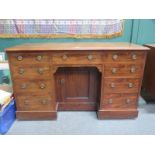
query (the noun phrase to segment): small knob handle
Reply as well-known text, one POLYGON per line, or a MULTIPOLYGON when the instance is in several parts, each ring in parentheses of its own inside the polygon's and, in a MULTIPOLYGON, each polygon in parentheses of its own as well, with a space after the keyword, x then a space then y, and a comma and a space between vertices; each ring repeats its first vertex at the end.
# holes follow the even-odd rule
POLYGON ((22 61, 23 60, 23 56, 19 55, 18 57, 17 55, 17 60, 20 61, 22 61))
POLYGON ((108 103, 111 104, 112 104, 113 100, 111 99, 109 99, 108 103))
POLYGON ((20 68, 18 72, 20 73, 18 74, 22 74, 26 71, 22 68, 20 68))
POLYGON ((24 103, 24 105, 27 105, 25 106, 29 105, 29 100, 25 100, 24 103))
POLYGON ((132 59, 135 60, 137 59, 137 55, 136 54, 132 54, 132 59))
POLYGON ((131 88, 133 87, 133 83, 128 83, 128 87, 131 88))
POLYGON ((43 74, 44 70, 43 68, 38 68, 37 71, 39 74, 43 74))
POLYGON ((62 59, 65 60, 68 58, 67 55, 63 55, 62 59))
POLYGON ((116 68, 112 68, 112 72, 114 75, 117 71, 117 69, 116 68))
POLYGON ((43 57, 40 55, 39 54, 36 58, 36 60, 41 61, 43 57))
POLYGON ((136 69, 135 67, 131 67, 130 71, 131 73, 135 73, 136 69))
POLYGON ((111 88, 115 88, 115 83, 111 83, 111 88))
POLYGON ((93 56, 92 55, 88 55, 87 59, 88 57, 88 60, 92 60, 93 58, 93 56))
POLYGON ((45 105, 49 102, 45 99, 44 99, 40 101, 42 102, 41 103, 44 105, 45 105))
POLYGON ((26 89, 27 85, 24 83, 22 84, 21 85, 21 89, 26 89))
POLYGON ((41 83, 40 86, 41 89, 43 89, 47 86, 43 83, 41 83))
POLYGON ((128 98, 126 101, 127 104, 130 104, 131 102, 130 98, 129 100, 128 98))
POLYGON ((115 60, 119 57, 117 56, 119 55, 115 54, 112 56, 113 60, 115 60))
POLYGON ((65 83, 65 79, 61 79, 60 82, 61 86, 62 85, 65 83))

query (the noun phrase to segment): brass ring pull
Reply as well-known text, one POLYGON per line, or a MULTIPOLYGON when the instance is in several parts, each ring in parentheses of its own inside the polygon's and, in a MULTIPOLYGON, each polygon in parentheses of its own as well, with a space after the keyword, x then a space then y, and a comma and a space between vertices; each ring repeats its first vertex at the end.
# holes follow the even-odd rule
POLYGON ((29 104, 29 100, 25 100, 24 103, 24 105, 28 106, 29 104))
POLYGON ((130 71, 131 73, 135 73, 136 69, 135 67, 131 67, 130 71))
POLYGON ((135 60, 137 59, 137 55, 136 54, 132 54, 132 59, 135 60))
POLYGON ((67 55, 63 55, 62 58, 64 60, 66 60, 68 58, 67 55))
POLYGON ((42 101, 41 99, 41 103, 44 105, 46 105, 48 103, 46 99, 43 99, 42 101))
POLYGON ((117 71, 117 69, 116 68, 112 68, 112 72, 114 75, 117 71))
POLYGON ((130 104, 131 102, 130 98, 129 100, 128 98, 126 101, 127 104, 130 104))
POLYGON ((111 88, 115 88, 115 83, 111 83, 111 88))
POLYGON ((43 74, 44 70, 43 68, 38 68, 37 71, 39 74, 43 74))
POLYGON ((25 70, 22 68, 20 68, 18 72, 20 73, 18 74, 24 74, 25 70))
POLYGON ((43 89, 47 86, 43 83, 41 83, 40 86, 41 89, 43 89))
POLYGON ((27 85, 24 83, 25 84, 21 84, 21 89, 26 89, 27 85))
POLYGON ((119 55, 115 54, 112 56, 113 60, 115 60, 119 57, 117 56, 119 55))
POLYGON ((39 54, 36 58, 36 60, 41 61, 43 57, 40 55, 39 54))
POLYGON ((19 55, 18 57, 17 55, 17 60, 20 61, 22 61, 23 60, 23 56, 19 55))
POLYGON ((88 60, 92 60, 93 58, 93 56, 92 55, 88 55, 87 59, 88 57, 88 60))
POLYGON ((133 83, 128 83, 128 87, 131 88, 133 88, 133 83))
POLYGON ((111 104, 113 103, 113 100, 111 99, 109 99, 108 103, 111 104))

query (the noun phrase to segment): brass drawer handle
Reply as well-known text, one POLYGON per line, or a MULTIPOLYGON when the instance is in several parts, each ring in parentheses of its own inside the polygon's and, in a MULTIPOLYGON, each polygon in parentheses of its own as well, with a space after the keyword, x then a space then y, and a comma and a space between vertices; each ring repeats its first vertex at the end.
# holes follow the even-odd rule
POLYGON ((88 55, 87 59, 88 57, 88 60, 92 60, 93 58, 93 56, 92 55, 88 55))
POLYGON ((112 74, 114 74, 118 71, 117 70, 116 68, 112 68, 112 74))
POLYGON ((136 54, 132 54, 132 59, 135 60, 137 59, 137 55, 136 54))
POLYGON ((126 103, 129 104, 131 103, 131 100, 130 99, 126 99, 126 103))
POLYGON ((24 74, 25 70, 22 68, 20 68, 18 72, 20 74, 24 74))
POLYGON ((47 86, 43 83, 41 83, 40 86, 41 89, 43 89, 47 86))
POLYGON ((44 70, 43 68, 38 68, 37 71, 39 74, 43 74, 44 70))
POLYGON ((19 55, 21 56, 17 56, 17 60, 20 61, 24 60, 23 59, 23 56, 19 55))
POLYGON ((41 103, 44 105, 48 104, 48 101, 46 99, 42 99, 44 100, 41 100, 41 103))
POLYGON ((29 104, 29 100, 25 100, 24 103, 25 106, 28 106, 29 104))
POLYGON ((131 73, 135 73, 136 69, 135 67, 131 67, 130 71, 131 73))
POLYGON ((41 61, 43 57, 44 56, 38 55, 36 58, 36 60, 41 61))
POLYGON ((111 88, 115 88, 115 83, 111 83, 111 88))
POLYGON ((113 103, 113 100, 111 99, 109 99, 108 103, 111 104, 113 103))
POLYGON ((112 57, 114 61, 115 60, 118 59, 118 55, 116 54, 115 53, 112 57))
POLYGON ((26 89, 27 85, 24 83, 25 84, 21 84, 21 89, 26 89))
POLYGON ((128 87, 131 88, 133 88, 133 83, 128 83, 128 87))
POLYGON ((68 56, 67 58, 67 55, 63 55, 62 58, 63 60, 67 60, 68 56))

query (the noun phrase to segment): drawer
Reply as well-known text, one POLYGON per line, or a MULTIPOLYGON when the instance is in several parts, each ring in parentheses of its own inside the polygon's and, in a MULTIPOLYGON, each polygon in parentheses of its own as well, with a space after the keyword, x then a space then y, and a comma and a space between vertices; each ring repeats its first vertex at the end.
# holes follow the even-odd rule
POLYGON ((103 98, 103 101, 101 105, 101 108, 118 109, 125 109, 123 108, 132 109, 136 109, 137 107, 138 98, 137 100, 137 94, 105 94, 103 98))
POLYGON ((11 64, 18 65, 22 65, 29 64, 27 65, 32 64, 38 64, 42 63, 41 64, 45 63, 45 64, 49 63, 49 56, 45 55, 47 54, 37 53, 12 53, 14 54, 10 53, 8 54, 11 64))
POLYGON ((51 111, 56 109, 56 105, 53 100, 52 100, 50 96, 21 96, 16 98, 16 102, 17 110, 20 111, 51 111))
POLYGON ((41 79, 50 78, 50 69, 48 65, 32 65, 26 66, 22 65, 21 67, 19 66, 12 66, 12 74, 14 78, 30 79, 41 79))
POLYGON ((103 63, 102 58, 102 56, 98 54, 73 54, 62 53, 60 54, 54 54, 52 57, 52 62, 55 64, 98 64, 103 63))
POLYGON ((50 95, 51 95, 51 94, 53 91, 51 85, 51 81, 47 80, 46 81, 44 80, 28 80, 30 81, 25 80, 15 79, 14 82, 14 89, 16 94, 22 94, 26 95, 33 94, 44 95, 42 94, 48 95, 46 94, 50 95))
POLYGON ((125 63, 119 64, 114 64, 110 63, 112 64, 105 64, 105 70, 104 68, 105 72, 104 73, 105 77, 111 77, 124 76, 139 77, 141 77, 143 74, 143 66, 145 65, 141 64, 123 64, 125 63))
POLYGON ((141 79, 130 79, 112 78, 114 79, 110 78, 105 78, 104 81, 104 93, 138 93, 140 88, 138 87, 140 87, 141 79))
POLYGON ((120 51, 118 52, 106 52, 104 56, 104 61, 107 62, 135 62, 133 63, 137 62, 141 62, 144 61, 145 57, 145 52, 135 52, 137 51, 129 52, 124 51, 120 52, 120 51))

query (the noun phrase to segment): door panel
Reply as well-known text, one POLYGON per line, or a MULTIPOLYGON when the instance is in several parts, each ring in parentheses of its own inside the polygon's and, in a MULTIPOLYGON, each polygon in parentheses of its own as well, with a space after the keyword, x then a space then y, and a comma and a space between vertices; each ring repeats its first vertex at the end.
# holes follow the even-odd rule
POLYGON ((94 67, 65 67, 63 68, 59 68, 57 71, 55 76, 56 84, 57 102, 62 103, 73 104, 77 104, 81 103, 86 104, 92 104, 99 103, 100 93, 100 74, 96 68, 94 67))

